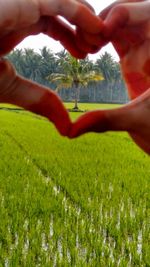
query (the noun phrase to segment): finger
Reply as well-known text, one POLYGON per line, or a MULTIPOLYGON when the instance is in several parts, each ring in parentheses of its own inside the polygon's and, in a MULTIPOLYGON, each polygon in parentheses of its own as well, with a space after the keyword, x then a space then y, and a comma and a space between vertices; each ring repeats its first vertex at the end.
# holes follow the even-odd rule
POLYGON ((65 18, 70 22, 75 25, 80 27, 84 30, 91 33, 95 34, 100 32, 102 27, 103 27, 103 23, 101 19, 97 16, 94 15, 93 11, 86 6, 83 2, 74 0, 70 1, 69 0, 55 1, 55 5, 51 6, 48 0, 46 1, 40 1, 39 6, 42 15, 52 16, 59 15, 63 16, 65 18))
POLYGON ((54 16, 61 15, 73 24, 80 27, 84 30, 88 32, 95 33, 99 33, 102 26, 102 22, 100 18, 94 15, 93 9, 86 1, 82 0, 43 0, 29 1, 21 0, 23 1, 16 0, 14 1, 3 1, 3 4, 1 8, 0 17, 0 33, 6 33, 9 31, 29 26, 35 23, 39 20, 40 16, 54 16))
POLYGON ((147 61, 142 71, 138 72, 132 71, 127 71, 124 73, 124 77, 127 85, 129 96, 132 99, 134 99, 141 95, 150 88, 150 82, 149 77, 148 79, 149 73, 147 76, 146 71, 149 71, 149 62, 147 61), (145 73, 142 72, 145 71, 145 73))
POLYGON ((75 0, 79 2, 80 2, 80 3, 85 5, 86 6, 94 13, 95 13, 95 10, 94 9, 87 1, 83 0, 75 0))
POLYGON ((149 155, 150 155, 150 143, 149 134, 145 139, 145 135, 144 137, 138 134, 138 132, 136 133, 130 133, 130 135, 131 137, 138 146, 149 155))
POLYGON ((42 32, 47 35, 60 42, 64 48, 66 48, 72 55, 73 56, 79 58, 85 58, 87 54, 85 50, 80 49, 77 44, 77 39, 76 32, 67 24, 59 18, 50 17, 52 18, 46 17, 42 29, 43 27, 42 32))
POLYGON ((107 42, 111 41, 112 42, 115 49, 120 57, 121 58, 127 53, 131 45, 132 45, 140 39, 138 38, 136 38, 138 34, 139 38, 139 31, 135 34, 135 29, 132 30, 134 31, 132 34, 131 25, 127 26, 131 18, 130 17, 131 15, 126 4, 130 3, 139 2, 143 2, 140 0, 136 0, 138 1, 132 0, 119 0, 121 1, 116 1, 103 10, 99 15, 104 22, 105 27, 104 25, 103 31, 102 33, 107 42), (120 30, 123 28, 123 31, 120 30), (126 28, 124 27, 126 24, 126 28))
POLYGON ((125 6, 121 5, 117 5, 110 11, 104 22, 105 26, 105 30, 103 32, 104 37, 112 39, 114 35, 115 32, 115 35, 117 31, 126 26, 129 20, 129 14, 128 10, 125 6))
POLYGON ((89 132, 104 132, 108 130, 107 124, 108 124, 105 114, 105 112, 99 111, 90 111, 92 112, 88 112, 83 115, 74 123, 70 132, 69 135, 70 138, 74 138, 89 132))
POLYGON ((117 6, 119 1, 115 1, 115 2, 110 5, 109 5, 99 13, 99 17, 104 21, 109 13, 113 8, 114 6, 115 8, 116 4, 117 6))
MULTIPOLYGON (((100 38, 97 37, 97 34, 95 35, 96 37, 94 38, 92 34, 93 39, 90 39, 91 33, 86 39, 85 32, 82 31, 84 30, 80 30, 82 29, 78 27, 77 29, 76 40, 77 45, 79 49, 87 53, 93 53, 99 50, 100 48, 100 38), (96 38, 99 39, 99 43, 98 41, 96 42, 95 40, 96 38), (98 42, 98 46, 97 44, 98 42)), ((88 35, 87 33, 86 35, 88 35)))
POLYGON ((100 18, 103 20, 105 20, 107 16, 112 9, 119 4, 132 3, 142 2, 146 0, 118 0, 114 2, 110 5, 104 9, 99 13, 100 18))
POLYGON ((91 34, 83 33, 82 35, 84 39, 86 42, 87 43, 90 45, 93 45, 99 47, 97 46, 102 46, 106 44, 106 41, 101 34, 97 35, 98 34, 91 34))
POLYGON ((104 36, 108 36, 109 37, 115 34, 114 33, 115 32, 120 29, 125 27, 125 25, 129 26, 136 25, 140 25, 138 24, 143 23, 148 20, 149 20, 150 9, 150 5, 148 1, 136 2, 130 1, 130 2, 122 4, 114 5, 105 18, 104 25, 105 23, 105 29, 104 36))
POLYGON ((135 118, 136 123, 134 125, 134 131, 130 132, 130 135, 137 145, 143 149, 144 151, 150 155, 150 122, 149 118, 150 112, 150 89, 149 89, 145 92, 139 97, 134 100, 134 103, 136 103, 136 107, 138 108, 135 109, 136 113, 136 120, 135 118))
POLYGON ((8 1, 1 1, 0 16, 0 35, 2 35, 2 36, 11 31, 17 29, 21 28, 26 27, 38 21, 40 16, 40 14, 37 2, 39 0, 33 1, 19 0, 15 0, 11 1, 7 0, 8 1))
POLYGON ((150 2, 148 1, 141 1, 143 2, 134 3, 130 3, 126 4, 126 8, 128 9, 130 21, 129 19, 129 25, 142 23, 143 22, 149 20, 150 16, 150 2))
POLYGON ((77 28, 77 34, 78 40, 77 38, 79 48, 83 47, 83 50, 86 46, 87 50, 86 49, 87 53, 93 53, 98 51, 104 46, 107 44, 107 40, 104 38, 102 34, 90 34, 83 31, 79 28, 77 28))
POLYGON ((142 43, 147 39, 149 34, 146 29, 144 22, 140 27, 138 26, 133 26, 127 25, 124 29, 117 32, 116 33, 114 37, 112 37, 111 42, 112 42, 115 49, 120 57, 121 58, 128 53, 128 51, 132 49, 136 52, 135 47, 141 46, 142 43))
POLYGON ((37 23, 29 27, 27 27, 21 30, 15 31, 12 32, 8 34, 1 39, 0 40, 0 56, 7 54, 10 51, 27 36, 34 35, 41 33, 42 33, 46 34, 62 44, 74 57, 81 58, 85 58, 86 54, 83 50, 79 49, 76 43, 76 35, 73 29, 68 25, 64 22, 62 21, 58 18, 51 17, 47 17, 45 16, 40 19, 37 23))
POLYGON ((30 81, 21 77, 16 74, 14 69, 10 63, 6 60, 1 60, 0 65, 0 102, 8 103, 20 106, 26 109, 35 113, 43 116, 47 118, 54 123, 57 129, 62 135, 66 136, 70 130, 71 126, 71 122, 68 113, 59 97, 52 91, 45 87, 30 81))
POLYGON ((132 109, 134 109, 127 105, 121 108, 110 110, 100 110, 88 112, 81 116, 73 125, 70 133, 69 136, 71 138, 77 137, 85 133, 90 132, 96 132, 117 131, 130 131, 132 130, 133 114, 132 109))

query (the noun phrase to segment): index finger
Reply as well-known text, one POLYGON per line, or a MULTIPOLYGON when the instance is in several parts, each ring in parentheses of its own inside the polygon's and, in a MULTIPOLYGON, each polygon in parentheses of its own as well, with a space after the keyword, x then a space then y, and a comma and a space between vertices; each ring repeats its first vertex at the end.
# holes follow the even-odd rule
POLYGON ((100 17, 96 16, 89 6, 87 6, 85 1, 69 0, 58 0, 54 2, 52 5, 51 0, 44 1, 42 0, 40 2, 40 8, 42 15, 53 16, 59 15, 64 17, 66 19, 72 24, 78 26, 85 31, 93 34, 100 33, 103 26, 103 23, 100 17))

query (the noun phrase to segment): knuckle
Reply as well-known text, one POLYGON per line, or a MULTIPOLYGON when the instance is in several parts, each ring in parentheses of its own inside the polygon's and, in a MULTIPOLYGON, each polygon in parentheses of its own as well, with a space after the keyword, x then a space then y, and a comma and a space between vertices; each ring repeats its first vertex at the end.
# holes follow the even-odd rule
POLYGON ((112 8, 112 13, 114 14, 118 14, 119 15, 125 12, 125 5, 123 4, 119 4, 115 6, 112 8))

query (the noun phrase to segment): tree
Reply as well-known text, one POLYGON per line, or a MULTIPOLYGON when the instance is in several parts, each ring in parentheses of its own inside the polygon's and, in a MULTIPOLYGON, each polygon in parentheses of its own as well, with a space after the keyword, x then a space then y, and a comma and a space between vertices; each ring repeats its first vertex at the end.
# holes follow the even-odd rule
POLYGON ((24 70, 24 62, 25 58, 24 57, 23 50, 21 49, 15 49, 9 53, 6 57, 9 59, 7 60, 10 60, 15 67, 17 71, 20 75, 25 76, 24 73, 25 75, 24 70))
POLYGON ((57 73, 53 73, 46 78, 57 85, 56 90, 58 91, 63 88, 69 88, 67 89, 73 88, 74 92, 74 108, 72 109, 78 110, 78 104, 79 90, 81 86, 85 87, 91 82, 97 82, 103 80, 103 76, 99 73, 93 70, 92 69, 91 64, 90 66, 88 60, 78 60, 76 59, 66 52, 64 53, 63 51, 63 54, 59 54, 58 56, 62 56, 58 58, 58 62, 59 70, 61 70, 61 72, 57 73))
POLYGON ((42 73, 41 73, 43 77, 44 80, 49 74, 49 73, 53 73, 56 72, 57 66, 56 58, 55 54, 51 50, 46 47, 44 47, 40 50, 40 54, 42 63, 42 73))
POLYGON ((32 80, 35 81, 40 82, 41 72, 42 68, 42 64, 41 57, 39 53, 34 52, 34 50, 29 48, 25 48, 23 54, 24 52, 24 59, 25 57, 24 63, 26 75, 27 78, 32 80))
POLYGON ((119 85, 121 85, 122 89, 119 88, 119 89, 125 92, 124 88, 123 81, 121 74, 119 63, 114 60, 111 54, 110 54, 106 52, 105 53, 101 55, 99 59, 98 58, 95 64, 95 69, 100 69, 101 72, 104 77, 104 81, 105 93, 103 91, 103 94, 106 94, 106 99, 110 99, 110 102, 114 102, 113 101, 114 95, 116 100, 117 101, 121 101, 120 92, 118 92, 118 90, 119 85), (107 96, 107 87, 109 89, 109 93, 108 91, 110 97, 107 96))

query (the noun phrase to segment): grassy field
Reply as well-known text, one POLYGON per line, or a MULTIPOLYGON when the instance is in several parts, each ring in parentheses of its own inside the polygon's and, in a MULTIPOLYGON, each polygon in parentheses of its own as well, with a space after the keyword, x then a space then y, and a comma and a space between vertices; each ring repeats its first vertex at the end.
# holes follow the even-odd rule
MULTIPOLYGON (((33 267, 38 266, 45 267, 58 266, 97 267, 133 267, 150 267, 150 158, 137 148, 126 133, 87 134, 75 140, 70 140, 60 137, 53 125, 46 120, 28 112, 10 109, 7 105, 8 110, 0 109, 0 123, 1 127, 0 136, 0 267, 33 267)), ((80 114, 71 113, 73 119, 80 114)), ((85 109, 97 108, 95 104, 85 109)), ((80 108, 84 108, 80 103, 80 108)))

